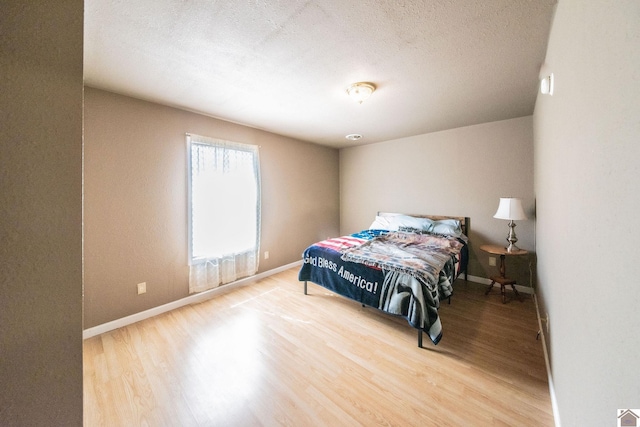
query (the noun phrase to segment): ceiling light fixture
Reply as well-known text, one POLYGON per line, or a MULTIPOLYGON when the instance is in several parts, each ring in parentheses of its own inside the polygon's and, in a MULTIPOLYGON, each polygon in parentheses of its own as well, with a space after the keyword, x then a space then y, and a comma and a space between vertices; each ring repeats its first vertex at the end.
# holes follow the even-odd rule
POLYGON ((350 135, 346 135, 345 138, 352 141, 356 141, 362 139, 362 135, 358 134, 348 134, 350 135))
POLYGON ((365 100, 370 97, 376 88, 374 84, 366 82, 360 82, 350 85, 346 90, 347 94, 355 101, 361 104, 365 100))

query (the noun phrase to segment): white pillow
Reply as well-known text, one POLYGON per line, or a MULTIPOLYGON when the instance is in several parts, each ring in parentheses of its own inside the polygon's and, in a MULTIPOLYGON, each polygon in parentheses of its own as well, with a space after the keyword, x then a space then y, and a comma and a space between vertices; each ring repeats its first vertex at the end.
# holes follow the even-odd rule
POLYGON ((421 218, 413 217, 405 215, 398 215, 394 216, 388 217, 390 231, 397 231, 401 227, 406 227, 426 231, 430 231, 433 224, 433 221, 427 218, 421 218))
POLYGON ((460 221, 452 219, 446 219, 440 220, 434 222, 432 227, 430 231, 433 233, 438 234, 459 237, 462 235, 462 231, 460 221))
POLYGON ((380 216, 376 216, 375 220, 373 222, 370 226, 369 229, 371 229, 390 230, 389 217, 380 216))

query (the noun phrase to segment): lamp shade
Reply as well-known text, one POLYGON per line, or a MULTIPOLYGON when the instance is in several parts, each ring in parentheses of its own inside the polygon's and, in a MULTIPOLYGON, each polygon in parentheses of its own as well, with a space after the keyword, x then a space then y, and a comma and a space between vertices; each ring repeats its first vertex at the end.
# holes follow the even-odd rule
POLYGON ((497 211, 494 216, 494 218, 508 220, 521 220, 528 219, 523 209, 521 199, 517 198, 500 198, 500 202, 497 211))

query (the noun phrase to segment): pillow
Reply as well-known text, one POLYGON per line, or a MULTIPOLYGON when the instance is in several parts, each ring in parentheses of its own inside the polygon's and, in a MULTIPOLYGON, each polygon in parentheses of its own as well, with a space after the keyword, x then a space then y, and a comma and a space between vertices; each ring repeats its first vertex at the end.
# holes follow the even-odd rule
POLYGON ((434 221, 430 232, 437 234, 459 237, 462 235, 462 231, 460 221, 452 219, 446 219, 434 221))
POLYGON ((377 216, 373 222, 370 226, 369 229, 373 229, 390 230, 389 217, 377 216))
POLYGON ((433 221, 427 218, 421 218, 413 217, 405 215, 395 215, 387 218, 389 222, 389 231, 397 231, 401 227, 412 228, 425 231, 430 231, 433 223, 433 221))
POLYGON ((368 229, 379 229, 393 231, 398 231, 402 227, 408 229, 414 229, 422 231, 430 231, 433 221, 427 218, 420 218, 412 217, 407 215, 397 214, 398 215, 386 216, 380 216, 378 215, 368 229))
POLYGON ((426 231, 424 230, 412 227, 400 226, 397 231, 409 233, 422 234, 426 233, 426 231))

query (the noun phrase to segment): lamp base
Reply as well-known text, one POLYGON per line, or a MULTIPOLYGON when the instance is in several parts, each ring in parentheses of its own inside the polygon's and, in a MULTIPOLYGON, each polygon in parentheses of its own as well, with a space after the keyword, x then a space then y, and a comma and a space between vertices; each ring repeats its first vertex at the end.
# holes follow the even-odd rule
POLYGON ((510 244, 505 248, 508 253, 517 252, 522 250, 513 243, 511 241, 510 244))
POLYGON ((509 224, 508 225, 510 229, 509 228, 509 233, 507 239, 506 239, 509 243, 509 244, 506 248, 507 252, 512 253, 510 252, 515 252, 520 251, 520 247, 519 249, 515 244, 518 240, 515 233, 515 229, 516 225, 513 220, 510 220, 509 224))

